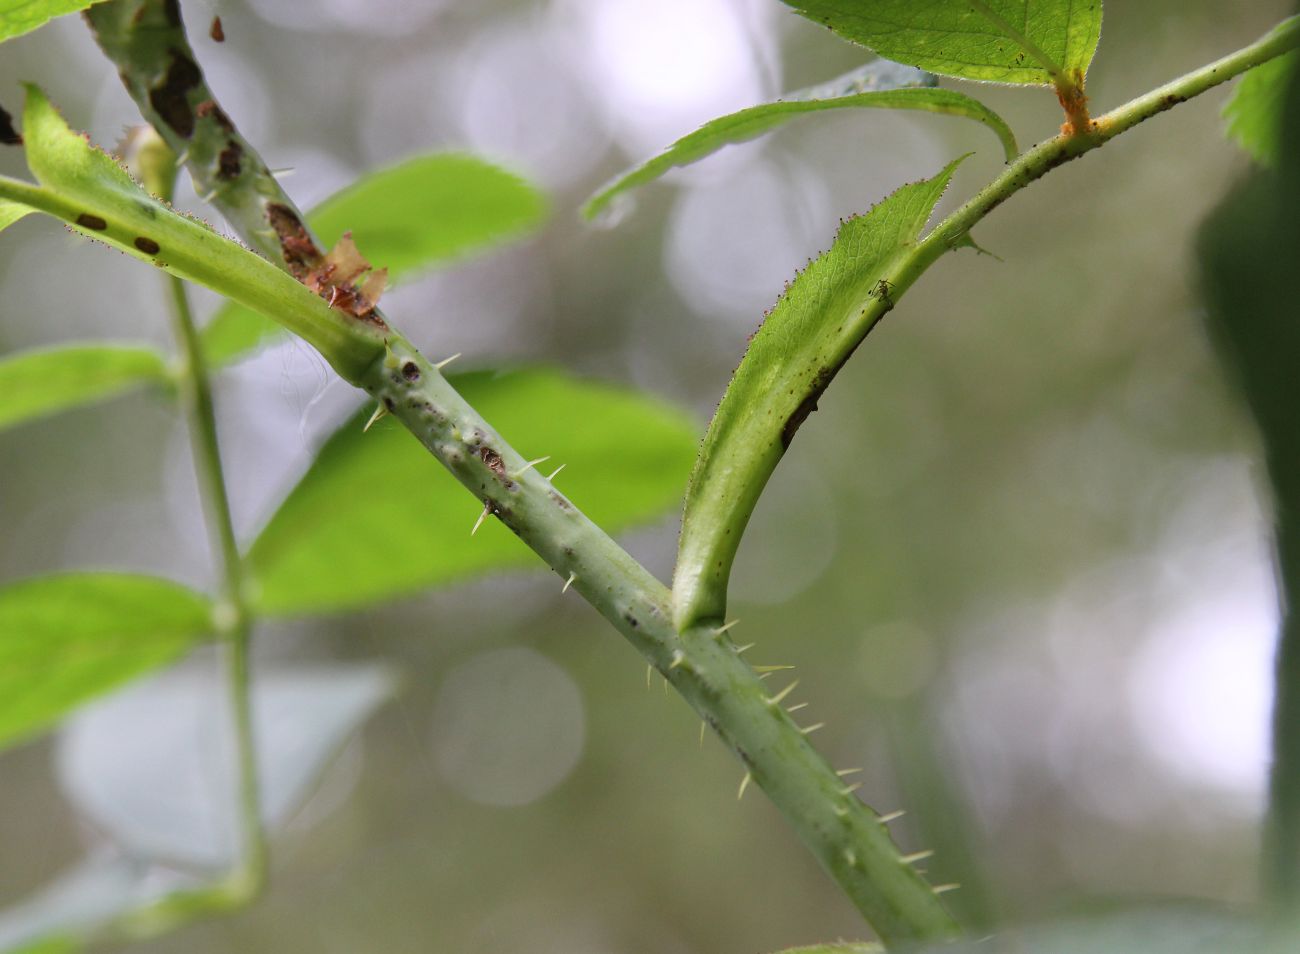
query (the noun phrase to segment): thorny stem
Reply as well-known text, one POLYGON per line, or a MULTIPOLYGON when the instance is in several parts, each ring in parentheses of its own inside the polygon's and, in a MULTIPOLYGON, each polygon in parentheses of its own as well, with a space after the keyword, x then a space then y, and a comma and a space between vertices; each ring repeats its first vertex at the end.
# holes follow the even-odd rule
MULTIPOLYGON (((522 471, 524 462, 399 334, 391 333, 387 354, 358 376, 361 386, 382 401, 463 484, 586 598, 663 674, 724 740, 886 942, 948 937, 957 929, 928 886, 891 841, 879 817, 853 796, 751 669, 741 660, 729 638, 702 624, 677 632, 672 625, 668 591, 534 470, 522 471)), ((303 240, 300 215, 212 98, 189 48, 174 0, 113 0, 86 11, 101 46, 115 63, 142 112, 186 162, 197 182, 245 239, 288 268, 303 240), (292 212, 295 229, 277 228, 274 207, 292 212)), ((1295 25, 1107 114, 1085 134, 1054 139, 1024 154, 997 179, 937 227, 889 276, 896 300, 942 253, 964 240, 972 226, 1004 200, 1057 165, 1097 147, 1132 126, 1297 45, 1295 25)))
MULTIPOLYGON (((779 704, 770 703, 766 685, 735 652, 730 639, 699 626, 679 634, 672 625, 668 590, 531 468, 515 479, 526 463, 457 394, 430 363, 393 330, 386 355, 354 379, 389 408, 441 462, 567 581, 632 642, 721 736, 878 933, 887 941, 939 939, 955 935, 958 928, 922 877, 894 845, 878 816, 854 796, 779 704)), ((185 161, 201 194, 207 192, 239 235, 288 271, 305 244, 313 244, 297 209, 215 101, 195 61, 174 3, 164 0, 113 0, 85 11, 102 49, 115 62, 130 94, 155 129, 185 161), (221 159, 237 143, 238 165, 221 159), (291 219, 294 229, 276 228, 291 219)))

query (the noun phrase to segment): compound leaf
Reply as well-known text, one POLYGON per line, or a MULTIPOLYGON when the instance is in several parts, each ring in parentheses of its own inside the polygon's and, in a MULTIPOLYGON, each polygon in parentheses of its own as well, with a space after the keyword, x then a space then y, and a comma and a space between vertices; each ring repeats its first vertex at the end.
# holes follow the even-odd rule
POLYGON ((1031 85, 1056 85, 1058 78, 1077 82, 1085 75, 1098 45, 1102 15, 1101 0, 828 0, 784 0, 802 15, 826 26, 842 37, 876 51, 879 55, 936 73, 967 79, 1031 85))
MULTIPOLYGON (((536 557, 498 522, 490 519, 471 537, 478 510, 451 476, 390 417, 362 432, 371 408, 365 408, 335 433, 249 550, 247 564, 254 579, 255 604, 261 612, 279 615, 352 609, 500 568, 532 565, 536 557)), ((505 373, 474 373, 452 377, 455 386, 506 438, 516 437, 523 452, 551 458, 538 468, 566 467, 556 485, 594 520, 611 532, 657 515, 678 501, 696 446, 696 426, 679 411, 651 398, 543 368, 505 373)))
POLYGON ((213 630, 209 599, 174 582, 149 576, 102 573, 78 573, 35 578, 0 587, 0 746, 7 746, 52 724, 69 709, 127 680, 169 663, 213 630))
POLYGON ((0 357, 0 430, 30 420, 78 406, 105 400, 141 385, 165 383, 169 377, 163 355, 148 347, 104 344, 60 345, 0 357))

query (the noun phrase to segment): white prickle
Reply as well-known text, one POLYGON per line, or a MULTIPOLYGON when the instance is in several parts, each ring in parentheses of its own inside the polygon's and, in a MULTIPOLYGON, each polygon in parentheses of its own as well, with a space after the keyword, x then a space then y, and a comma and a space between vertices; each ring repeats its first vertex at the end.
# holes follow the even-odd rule
POLYGON ((433 367, 439 371, 444 367, 462 356, 462 353, 457 353, 434 364, 433 367))
POLYGON ((706 732, 707 724, 706 722, 702 720, 700 725, 699 738, 699 744, 702 748, 704 741, 706 732))
POLYGON ((737 794, 737 800, 742 799, 748 786, 752 780, 752 776, 750 772, 747 771, 741 781, 737 794))
POLYGON ((819 722, 800 729, 801 733, 805 735, 809 735, 817 731, 825 726, 826 722, 819 722))
POLYGON ((576 579, 576 572, 571 572, 562 589, 562 594, 566 593, 576 579))
POLYGON ((675 669, 682 665, 685 661, 685 656, 682 650, 678 649, 673 651, 673 653, 669 667, 670 670, 675 669))
POLYGON ((787 712, 792 714, 805 708, 810 704, 807 702, 803 702, 786 708, 787 712))
POLYGON ((905 810, 898 810, 879 816, 878 820, 883 824, 887 824, 900 818, 907 814, 905 810))
POLYGON ((845 796, 851 796, 862 787, 863 783, 859 782, 841 788, 840 793, 845 796))
POLYGON ((901 864, 910 865, 922 861, 934 856, 934 850, 925 850, 902 856, 899 860, 901 864))
POLYGON ((755 643, 743 644, 745 645, 737 646, 735 649, 736 654, 738 655, 742 654, 752 648, 756 645, 755 643))
POLYGON ((389 414, 387 406, 382 402, 380 402, 363 428, 363 433, 368 431, 373 425, 389 414))
POLYGON ((476 520, 471 531, 471 536, 476 534, 490 512, 490 506, 486 504, 476 520))
POLYGON ((778 706, 797 686, 800 680, 794 680, 789 685, 774 696, 766 699, 768 706, 778 706))
POLYGON ((646 684, 647 690, 651 689, 653 668, 652 664, 647 664, 646 671, 646 684))
POLYGON ((961 887, 960 883, 952 882, 954 883, 949 883, 933 886, 932 890, 934 894, 940 894, 958 889, 961 887))
POLYGON ((530 469, 541 463, 548 461, 551 457, 549 455, 528 461, 517 471, 510 475, 511 479, 518 479, 530 469))
POLYGON ((546 479, 548 482, 552 482, 557 475, 564 469, 567 464, 561 464, 553 471, 548 475, 546 479))
POLYGON ((864 771, 864 769, 859 767, 854 767, 835 771, 837 776, 843 777, 864 771))
POLYGON ((738 618, 712 630, 712 634, 716 637, 722 635, 735 626, 741 621, 738 618))
POLYGON ((778 665, 756 665, 751 668, 757 673, 767 673, 793 670, 797 668, 796 665, 784 664, 778 665))

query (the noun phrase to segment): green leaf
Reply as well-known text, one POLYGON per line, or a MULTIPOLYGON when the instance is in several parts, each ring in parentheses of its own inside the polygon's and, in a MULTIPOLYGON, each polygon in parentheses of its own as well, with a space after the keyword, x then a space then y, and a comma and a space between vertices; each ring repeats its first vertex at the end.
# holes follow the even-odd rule
MULTIPOLYGON (((1281 141, 1282 117, 1287 89, 1300 56, 1293 52, 1271 60, 1248 71, 1240 80, 1233 94, 1225 104, 1222 113, 1227 125, 1227 134, 1258 162, 1269 167, 1277 167, 1281 141)), ((1270 35, 1278 34, 1293 22, 1287 21, 1273 30, 1270 35)))
POLYGON ((0 199, 0 232, 35 210, 28 206, 15 202, 0 199))
POLYGON ((816 111, 859 108, 911 109, 966 117, 984 123, 998 136, 1008 161, 1014 159, 1018 151, 1013 132, 998 115, 977 101, 959 92, 934 88, 906 88, 782 100, 747 108, 711 121, 699 129, 678 140, 663 153, 630 170, 602 188, 583 208, 583 215, 591 220, 620 194, 659 178, 673 168, 690 164, 706 157, 728 145, 752 140, 794 118, 816 111))
POLYGON ((116 161, 71 130, 38 88, 29 85, 24 117, 24 145, 28 164, 40 186, 0 175, 0 198, 30 207, 62 221, 71 228, 187 280, 198 283, 276 319, 316 348, 345 380, 355 381, 384 349, 383 327, 339 309, 331 309, 322 299, 280 269, 198 221, 179 214, 143 190, 116 161))
MULTIPOLYGON (((308 215, 309 224, 327 247, 349 230, 361 253, 376 266, 386 268, 392 285, 432 267, 523 235, 540 224, 546 213, 546 198, 525 180, 483 160, 465 154, 445 153, 418 157, 369 174, 326 200, 308 215)), ((249 310, 227 304, 201 333, 206 353, 213 364, 228 363, 278 331, 278 326, 249 310)))
POLYGON ((841 227, 831 248, 794 279, 754 337, 710 424, 688 486, 674 587, 675 621, 679 629, 695 621, 724 615, 727 580, 740 538, 762 490, 802 421, 813 411, 822 392, 881 315, 891 306, 889 281, 895 266, 916 242, 960 158, 931 179, 903 186, 864 215, 849 218, 841 227))
POLYGON ((1102 15, 1102 0, 933 0, 923 3, 912 0, 784 0, 804 16, 826 26, 845 39, 870 48, 881 56, 937 73, 967 79, 1031 85, 1054 85, 1060 80, 1078 83, 1086 74, 1099 40, 1102 15))
POLYGON ((0 429, 71 408, 107 399, 144 384, 162 384, 169 379, 164 357, 149 347, 102 344, 56 346, 13 354, 0 359, 0 429))
POLYGON ((42 26, 51 19, 82 10, 101 0, 0 0, 0 42, 25 34, 42 26))
POLYGON ((137 575, 85 573, 33 578, 0 588, 0 745, 8 745, 52 724, 70 708, 121 683, 170 662, 212 630, 211 605, 207 598, 169 580, 137 575))
MULTIPOLYGON (((224 682, 215 666, 186 666, 137 683, 78 712, 59 735, 58 761, 60 785, 78 811, 135 858, 218 870, 235 865, 240 852, 235 747, 224 682)), ((252 707, 262 821, 269 831, 286 826, 313 791, 324 770, 364 721, 395 691, 395 680, 388 670, 372 663, 260 670, 252 682, 252 707)))
MULTIPOLYGON (((480 511, 450 475, 391 418, 362 433, 371 409, 365 408, 328 440, 314 463, 249 550, 247 562, 259 611, 279 615, 352 609, 504 567, 535 565, 536 557, 497 521, 486 521, 476 535, 469 534, 480 511)), ((566 467, 555 483, 594 520, 611 532, 657 515, 677 503, 696 445, 697 429, 687 417, 656 400, 602 384, 577 380, 557 371, 538 369, 499 374, 476 373, 453 377, 453 384, 478 411, 529 456, 551 455, 544 468, 566 467)))

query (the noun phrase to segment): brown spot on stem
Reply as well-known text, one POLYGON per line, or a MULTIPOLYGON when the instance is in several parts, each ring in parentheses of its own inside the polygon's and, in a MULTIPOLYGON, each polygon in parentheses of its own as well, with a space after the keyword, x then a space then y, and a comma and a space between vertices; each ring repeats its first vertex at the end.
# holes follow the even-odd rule
POLYGON ((419 380, 421 376, 420 370, 417 364, 413 361, 406 361, 401 368, 401 372, 404 379, 409 382, 415 382, 419 380))
POLYGON ((144 253, 155 257, 160 251, 160 247, 158 243, 151 239, 142 236, 134 238, 134 244, 137 249, 144 253))
POLYGON ((238 178, 241 172, 241 158, 243 151, 239 143, 233 140, 228 140, 226 146, 218 156, 217 179, 228 181, 238 178))
POLYGON ((211 38, 214 42, 221 43, 225 42, 225 34, 220 16, 214 16, 210 27, 209 34, 211 38))
POLYGON ((16 130, 13 125, 11 115, 0 106, 0 143, 8 145, 22 145, 23 141, 22 137, 16 130))
POLYGON ((103 218, 87 213, 81 213, 76 220, 76 224, 85 228, 97 231, 104 231, 107 227, 107 223, 103 218))
POLYGON ((159 114, 161 119, 179 135, 187 139, 193 134, 195 118, 188 100, 189 91, 202 82, 202 74, 196 64, 182 51, 174 47, 169 50, 170 60, 167 71, 161 81, 149 91, 150 106, 159 114))
POLYGON ((808 393, 787 419, 782 429, 780 438, 783 450, 789 447, 797 430, 818 407, 818 402, 834 375, 834 370, 822 367, 814 377, 808 393))
POLYGON ((205 118, 211 118, 222 128, 228 132, 233 132, 234 124, 214 100, 208 99, 199 103, 195 109, 195 116, 200 119, 205 118))
POLYGON ((492 472, 502 479, 506 479, 506 470, 504 462, 500 454, 488 446, 485 445, 478 450, 479 456, 492 472))
POLYGON ((278 236, 285 261, 294 275, 301 281, 315 267, 323 261, 323 257, 296 213, 289 207, 279 203, 270 203, 266 208, 269 223, 278 236))

